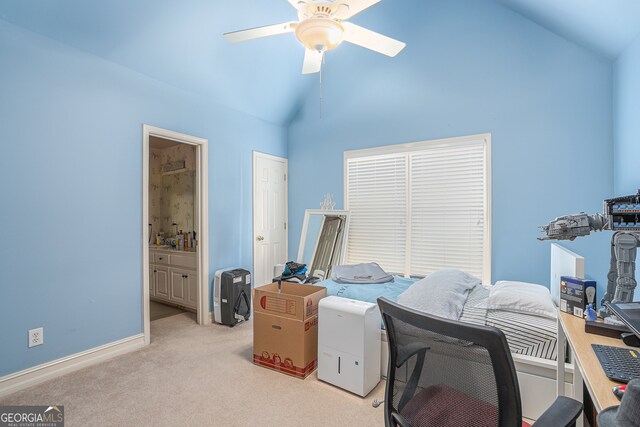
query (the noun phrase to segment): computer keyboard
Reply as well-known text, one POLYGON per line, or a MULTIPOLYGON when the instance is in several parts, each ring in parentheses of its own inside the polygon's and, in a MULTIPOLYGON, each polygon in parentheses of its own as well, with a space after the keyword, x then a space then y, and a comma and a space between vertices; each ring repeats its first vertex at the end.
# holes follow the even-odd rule
POLYGON ((592 347, 607 377, 612 380, 624 383, 628 383, 632 379, 640 378, 640 351, 627 348, 623 348, 603 345, 592 344, 592 347))

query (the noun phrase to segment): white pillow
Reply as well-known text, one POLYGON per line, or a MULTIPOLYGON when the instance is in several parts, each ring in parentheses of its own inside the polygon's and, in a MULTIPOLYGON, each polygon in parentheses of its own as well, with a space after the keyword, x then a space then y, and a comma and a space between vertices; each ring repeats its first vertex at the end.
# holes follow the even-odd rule
POLYGON ((397 297, 397 303, 426 313, 449 319, 459 320, 469 293, 475 286, 481 284, 480 280, 460 270, 454 269, 443 269, 434 272, 416 282, 397 297))
POLYGON ((487 303, 487 309, 496 310, 502 310, 536 315, 556 319, 557 317, 557 311, 550 294, 549 289, 541 285, 523 282, 507 281, 498 281, 490 290, 489 297, 487 303))

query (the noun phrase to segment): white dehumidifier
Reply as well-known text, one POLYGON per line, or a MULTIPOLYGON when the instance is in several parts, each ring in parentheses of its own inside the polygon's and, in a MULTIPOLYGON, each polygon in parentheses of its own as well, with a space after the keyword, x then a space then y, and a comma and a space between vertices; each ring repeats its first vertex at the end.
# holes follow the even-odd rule
POLYGON ((327 382, 363 397, 367 395, 380 382, 381 332, 381 316, 377 305, 370 303, 333 296, 320 299, 318 315, 318 379, 327 382))

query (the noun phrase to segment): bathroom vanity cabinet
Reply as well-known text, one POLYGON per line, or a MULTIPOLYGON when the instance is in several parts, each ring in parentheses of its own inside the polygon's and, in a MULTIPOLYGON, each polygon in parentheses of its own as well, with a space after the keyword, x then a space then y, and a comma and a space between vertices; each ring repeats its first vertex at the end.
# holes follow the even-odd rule
POLYGON ((172 250, 167 248, 163 249, 150 248, 149 253, 149 277, 150 295, 151 299, 166 302, 195 310, 197 307, 198 298, 197 279, 197 259, 196 252, 172 250))

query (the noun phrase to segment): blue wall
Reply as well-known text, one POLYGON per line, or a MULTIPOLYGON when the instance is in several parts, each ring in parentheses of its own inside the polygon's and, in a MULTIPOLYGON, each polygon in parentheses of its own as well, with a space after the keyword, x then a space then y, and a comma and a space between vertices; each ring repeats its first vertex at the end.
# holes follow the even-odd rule
POLYGON ((252 149, 286 157, 286 130, 166 85, 106 61, 29 32, 0 20, 0 140, 3 148, 0 158, 0 220, 3 242, 0 246, 0 376, 142 332, 141 256, 142 123, 208 138, 210 149, 210 278, 214 270, 234 264, 251 268, 251 175, 252 149), (28 350, 27 329, 45 326, 45 344, 28 350))
MULTIPOLYGON (((312 94, 289 129, 290 201, 290 257, 294 258, 305 208, 317 208, 325 193, 333 193, 338 209, 343 207, 343 151, 348 150, 488 132, 493 134, 493 280, 512 279, 549 284, 549 243, 537 241, 539 226, 560 215, 578 212, 601 212, 603 199, 611 196, 613 189, 612 106, 611 63, 557 36, 499 5, 477 0, 431 0, 422 2, 383 2, 375 7, 406 11, 404 30, 398 34, 382 20, 369 19, 363 13, 358 23, 407 42, 407 48, 394 60, 347 44, 328 54, 324 71, 324 104, 321 119, 318 95, 312 94)), ((609 259, 608 244, 610 234, 599 233, 565 245, 586 257, 587 275, 599 281, 601 295, 604 288, 609 259)))
POLYGON ((640 187, 640 169, 639 165, 640 157, 640 35, 635 40, 620 56, 614 64, 614 125, 615 147, 614 161, 615 191, 616 195, 634 194, 640 187))
MULTIPOLYGON (((640 189, 640 170, 639 166, 640 152, 640 34, 619 57, 614 64, 613 80, 614 94, 614 180, 615 194, 618 196, 634 194, 640 189)), ((640 266, 637 266, 636 277, 640 277, 640 266)), ((640 300, 640 292, 636 291, 636 300, 640 300)))

